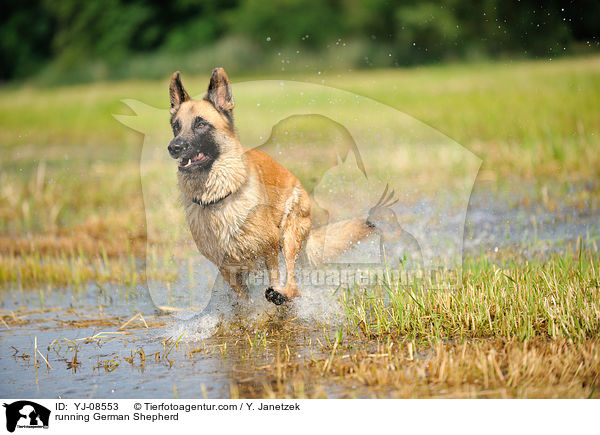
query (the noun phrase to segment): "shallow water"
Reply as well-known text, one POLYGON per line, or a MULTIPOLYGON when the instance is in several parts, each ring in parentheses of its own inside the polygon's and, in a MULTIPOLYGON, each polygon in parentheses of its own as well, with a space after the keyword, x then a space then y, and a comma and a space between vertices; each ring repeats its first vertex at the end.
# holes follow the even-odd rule
MULTIPOLYGON (((53 291, 43 300, 31 292, 6 291, 4 295, 2 315, 15 315, 21 324, 0 332, 2 351, 0 359, 0 396, 15 398, 60 398, 199 397, 215 398, 230 396, 232 383, 242 385, 248 395, 265 381, 257 367, 271 365, 279 353, 282 359, 302 359, 322 355, 313 353, 313 341, 324 329, 314 327, 317 321, 330 332, 336 322, 332 316, 337 308, 321 299, 315 300, 309 297, 292 307, 278 308, 266 303, 237 305, 225 307, 217 313, 211 312, 191 317, 190 313, 170 315, 158 313, 146 288, 124 290, 110 289, 117 297, 102 299, 107 290, 90 285, 82 292, 72 292, 66 289, 53 291), (135 312, 142 312, 148 327, 138 318, 122 330, 118 328, 135 312), (51 368, 38 355, 37 368, 34 359, 35 342, 51 368), (145 354, 144 362, 138 352, 140 348, 145 354), (74 355, 79 364, 73 364, 74 355)), ((341 320, 341 311, 335 317, 341 320)))
MULTIPOLYGON (((173 398, 251 396, 260 393, 269 381, 265 372, 267 366, 284 361, 306 361, 312 357, 321 357, 327 346, 315 345, 345 323, 345 313, 333 286, 324 285, 303 287, 304 297, 285 307, 275 307, 264 300, 262 282, 253 286, 251 304, 238 304, 230 291, 222 291, 223 282, 218 282, 212 293, 204 290, 204 301, 208 305, 202 313, 183 311, 161 316, 155 306, 156 297, 146 288, 99 287, 93 283, 79 290, 64 289, 2 290, 0 304, 3 316, 15 316, 18 321, 10 330, 3 326, 0 332, 0 396, 8 398, 118 398, 141 397, 173 398), (51 368, 38 356, 37 369, 34 359, 35 341, 51 368), (149 327, 138 317, 122 330, 118 328, 140 311, 149 327)), ((541 204, 523 205, 522 194, 491 194, 488 190, 476 188, 471 196, 467 214, 462 248, 468 253, 516 252, 528 256, 563 250, 570 244, 581 243, 597 251, 600 232, 600 211, 596 208, 561 205, 550 210, 541 204)), ((433 235, 441 239, 461 223, 461 211, 445 207, 443 219, 425 225, 418 220, 419 214, 432 215, 432 202, 424 201, 410 208, 399 204, 393 211, 400 217, 410 211, 417 214, 403 224, 403 230, 419 240, 433 235)), ((325 393, 333 397, 344 397, 352 393, 331 384, 325 393)), ((431 255, 422 247, 423 256, 431 255)), ((183 293, 186 289, 170 289, 183 293)))
POLYGON ((600 209, 598 203, 598 181, 593 183, 559 184, 539 188, 532 185, 518 185, 508 186, 506 191, 493 193, 476 182, 471 196, 465 222, 464 254, 494 252, 504 250, 517 252, 522 255, 529 255, 563 251, 570 245, 581 243, 597 252, 600 247, 600 209), (548 200, 543 202, 540 197, 548 196, 562 198, 558 201, 548 200), (584 192, 583 200, 575 201, 571 198, 584 192))

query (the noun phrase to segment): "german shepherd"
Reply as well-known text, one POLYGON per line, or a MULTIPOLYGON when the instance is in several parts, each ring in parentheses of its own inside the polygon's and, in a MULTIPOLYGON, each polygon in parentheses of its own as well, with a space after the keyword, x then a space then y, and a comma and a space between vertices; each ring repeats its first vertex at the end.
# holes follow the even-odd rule
POLYGON ((229 78, 222 68, 214 68, 206 94, 202 100, 192 100, 182 84, 179 71, 172 75, 169 89, 171 122, 174 137, 168 146, 169 155, 178 161, 178 183, 188 224, 199 251, 218 267, 224 278, 240 298, 249 298, 245 274, 264 263, 269 273, 270 287, 266 289, 265 298, 277 306, 300 295, 295 276, 295 264, 302 247, 311 263, 316 264, 330 260, 373 232, 373 226, 365 220, 348 220, 311 229, 311 199, 297 178, 267 154, 259 150, 244 148, 241 144, 234 126, 233 110, 234 102, 229 78), (287 274, 285 286, 281 285, 278 266, 278 257, 281 250, 285 259, 287 274))

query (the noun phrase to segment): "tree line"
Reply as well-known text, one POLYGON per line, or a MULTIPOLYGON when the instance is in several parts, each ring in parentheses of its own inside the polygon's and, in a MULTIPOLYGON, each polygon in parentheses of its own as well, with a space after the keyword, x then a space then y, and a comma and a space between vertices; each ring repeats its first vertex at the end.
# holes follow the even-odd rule
POLYGON ((101 61, 110 68, 124 62, 133 55, 150 55, 158 53, 183 53, 208 47, 226 38, 237 38, 249 44, 259 53, 284 47, 301 49, 308 53, 316 53, 338 45, 357 43, 356 67, 405 65, 481 56, 517 55, 525 57, 558 56, 569 50, 597 49, 600 24, 600 2, 589 0, 574 2, 552 0, 548 2, 484 0, 463 1, 453 0, 397 1, 383 0, 172 0, 168 2, 133 0, 0 0, 5 11, 0 20, 0 80, 31 76, 50 63, 65 70, 90 61, 101 61))

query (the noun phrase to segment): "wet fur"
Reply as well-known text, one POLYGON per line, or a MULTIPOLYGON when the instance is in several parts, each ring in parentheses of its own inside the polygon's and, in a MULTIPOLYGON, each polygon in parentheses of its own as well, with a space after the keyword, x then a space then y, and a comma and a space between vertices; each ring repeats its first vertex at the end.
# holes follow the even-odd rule
POLYGON ((178 181, 188 225, 199 251, 217 266, 225 278, 240 297, 248 297, 248 291, 245 282, 245 273, 262 263, 266 264, 269 274, 271 287, 266 292, 266 298, 277 304, 300 295, 295 278, 295 264, 302 246, 306 245, 309 259, 315 264, 345 251, 352 243, 369 235, 373 229, 364 221, 345 221, 311 231, 311 200, 298 179, 263 151, 243 147, 239 141, 233 123, 233 99, 228 77, 222 69, 217 68, 213 71, 205 99, 197 101, 190 99, 181 82, 178 71, 172 76, 170 88, 172 125, 177 122, 181 129, 168 147, 173 158, 195 155, 201 151, 216 157, 203 167, 179 168, 178 181), (286 284, 282 288, 278 270, 278 254, 282 251, 285 259, 287 274, 286 284), (194 121, 200 118, 208 123, 200 132, 193 130, 194 121), (326 233, 329 246, 323 247, 326 233))

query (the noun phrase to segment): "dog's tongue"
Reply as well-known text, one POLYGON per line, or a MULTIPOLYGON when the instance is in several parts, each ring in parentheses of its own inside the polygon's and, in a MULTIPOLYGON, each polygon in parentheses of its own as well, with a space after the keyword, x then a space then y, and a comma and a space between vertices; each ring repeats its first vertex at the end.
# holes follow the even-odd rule
POLYGON ((200 152, 198 155, 192 158, 192 161, 203 161, 206 157, 204 153, 200 152))
POLYGON ((187 167, 191 166, 193 162, 201 162, 207 159, 207 157, 204 153, 200 152, 199 154, 191 158, 182 159, 179 165, 182 167, 187 167))

